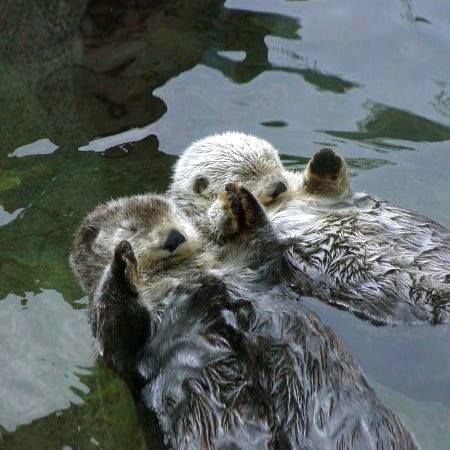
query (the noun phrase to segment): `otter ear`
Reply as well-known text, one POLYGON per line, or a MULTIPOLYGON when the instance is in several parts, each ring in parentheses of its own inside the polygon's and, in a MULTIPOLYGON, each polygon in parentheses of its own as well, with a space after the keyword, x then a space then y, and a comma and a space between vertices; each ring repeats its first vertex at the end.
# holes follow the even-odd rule
POLYGON ((89 224, 87 225, 86 225, 81 229, 81 233, 84 238, 88 241, 92 241, 96 238, 99 233, 99 228, 96 226, 89 224))
POLYGON ((199 176, 195 178, 193 185, 193 191, 198 194, 202 194, 203 191, 207 188, 209 184, 209 180, 206 178, 202 176, 199 176))

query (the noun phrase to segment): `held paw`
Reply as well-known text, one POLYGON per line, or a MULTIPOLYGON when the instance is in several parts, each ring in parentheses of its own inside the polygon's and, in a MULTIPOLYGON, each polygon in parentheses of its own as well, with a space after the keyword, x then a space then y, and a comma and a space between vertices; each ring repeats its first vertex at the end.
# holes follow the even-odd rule
POLYGON ((265 216, 264 210, 252 193, 245 188, 234 183, 230 183, 225 186, 224 208, 227 209, 234 222, 236 223, 238 231, 251 228, 258 225, 260 220, 264 220, 265 216))

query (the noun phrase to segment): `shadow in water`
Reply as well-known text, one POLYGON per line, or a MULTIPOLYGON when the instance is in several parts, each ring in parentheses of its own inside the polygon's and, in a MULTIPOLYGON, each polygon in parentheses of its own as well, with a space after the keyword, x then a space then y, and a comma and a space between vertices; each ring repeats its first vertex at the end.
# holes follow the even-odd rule
POLYGON ((345 139, 354 140, 373 143, 389 150, 397 150, 411 149, 411 147, 406 147, 388 144, 377 140, 386 139, 402 140, 416 142, 438 142, 450 140, 450 127, 441 124, 415 114, 392 107, 378 103, 368 102, 366 107, 369 111, 367 118, 357 124, 358 131, 353 132, 330 130, 324 130, 326 134, 345 139))
POLYGON ((1 10, 8 19, 6 25, 0 32, 0 38, 8 43, 0 49, 0 59, 4 67, 0 76, 0 97, 3 106, 0 118, 5 125, 2 141, 2 151, 11 152, 18 146, 46 137, 58 145, 76 148, 95 137, 108 135, 156 122, 168 109, 162 100, 152 95, 153 91, 175 76, 201 63, 220 71, 235 83, 247 83, 266 71, 279 71, 298 74, 319 89, 342 93, 357 85, 332 74, 326 74, 317 67, 276 65, 270 62, 266 38, 299 39, 300 24, 297 19, 279 14, 256 12, 225 8, 222 1, 214 0, 152 2, 145 0, 131 2, 78 0, 64 7, 49 0, 39 5, 28 5, 22 0, 16 3, 9 1, 1 10), (246 55, 243 61, 233 61, 220 53, 238 50, 246 55))

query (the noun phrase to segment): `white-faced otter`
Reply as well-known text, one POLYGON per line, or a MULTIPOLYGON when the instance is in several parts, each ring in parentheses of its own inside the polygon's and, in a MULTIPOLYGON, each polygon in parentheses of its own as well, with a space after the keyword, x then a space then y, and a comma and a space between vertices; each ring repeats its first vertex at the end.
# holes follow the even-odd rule
POLYGON ((271 211, 275 211, 291 198, 308 198, 345 199, 349 193, 349 182, 345 160, 329 150, 320 151, 309 163, 304 172, 287 171, 281 163, 277 150, 268 142, 257 137, 237 132, 224 132, 226 133, 209 136, 193 143, 180 156, 174 167, 172 181, 167 193, 192 217, 201 216, 228 183, 238 183, 243 185, 254 194, 261 203, 271 211))
POLYGON ((204 219, 205 211, 228 181, 240 182, 251 190, 255 186, 255 196, 260 198, 280 236, 292 242, 289 257, 293 271, 299 276, 289 280, 300 292, 348 309, 377 323, 420 322, 442 323, 450 321, 450 232, 435 222, 419 214, 400 208, 367 195, 350 194, 345 160, 330 149, 323 149, 312 158, 303 174, 291 173, 283 168, 277 152, 267 142, 238 133, 226 133, 196 142, 184 152, 176 166, 169 193, 186 212, 200 224, 204 219), (271 191, 276 181, 286 182, 287 190, 271 202, 259 192, 271 191), (202 179, 202 190, 196 189, 196 181, 202 179), (266 186, 264 180, 270 180, 266 186))
POLYGON ((279 160, 277 150, 266 141, 241 133, 230 132, 211 136, 193 143, 179 158, 175 165, 171 184, 168 193, 186 212, 192 218, 197 218, 203 216, 206 210, 228 183, 241 183, 245 181, 245 186, 264 204, 277 204, 285 195, 288 190, 292 190, 299 182, 297 175, 286 172, 279 160))
MULTIPOLYGON (((174 229, 184 236, 175 240, 180 245, 198 240, 196 234, 191 236, 182 214, 176 215, 171 204, 160 197, 140 196, 101 206, 87 217, 76 236, 72 265, 90 294, 93 331, 100 344, 105 361, 125 380, 133 395, 149 449, 334 449, 341 448, 354 449, 383 448, 416 449, 417 445, 397 417, 380 403, 355 362, 330 329, 321 324, 315 315, 293 306, 293 301, 282 301, 292 293, 280 287, 255 282, 238 266, 223 267, 230 244, 232 254, 238 253, 240 246, 228 240, 221 255, 211 258, 219 263, 209 270, 209 248, 203 248, 173 260, 163 251, 167 246, 176 249, 171 237, 174 229), (147 235, 164 237, 153 242, 154 255, 141 253, 144 263, 126 239, 116 243, 110 236, 122 236, 122 219, 138 225, 139 234, 133 234, 133 244, 137 249, 148 248, 147 235), (106 254, 111 255, 102 273, 97 273, 97 286, 87 267, 101 267, 106 254), (100 258, 96 249, 102 249, 100 258)), ((254 227, 264 227, 264 212, 248 191, 229 185, 220 199, 223 208, 212 213, 211 218, 227 225, 223 234, 238 236, 254 227)))

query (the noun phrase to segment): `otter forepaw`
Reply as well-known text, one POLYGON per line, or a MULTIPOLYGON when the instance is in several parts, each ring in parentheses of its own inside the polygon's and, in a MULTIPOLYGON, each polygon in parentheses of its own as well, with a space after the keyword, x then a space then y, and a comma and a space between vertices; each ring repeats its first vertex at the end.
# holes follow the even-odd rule
POLYGON ((225 186, 226 200, 226 206, 237 224, 239 229, 249 228, 257 224, 259 217, 266 217, 263 208, 253 194, 245 188, 235 183, 230 183, 225 186))
POLYGON ((131 266, 135 268, 136 270, 137 266, 137 261, 133 250, 131 245, 127 240, 123 240, 117 245, 116 250, 116 256, 121 258, 126 265, 126 266, 130 267, 131 266))
POLYGON ((130 243, 126 240, 123 240, 116 246, 114 256, 113 269, 117 276, 125 278, 129 285, 129 287, 133 287, 138 277, 137 272, 137 261, 134 252, 130 243))
POLYGON ((240 200, 237 193, 237 186, 230 183, 225 187, 226 195, 226 205, 232 215, 237 219, 239 218, 240 210, 240 200))
POLYGON ((137 261, 132 248, 131 244, 126 240, 122 240, 116 247, 115 252, 115 262, 124 268, 128 266, 133 266, 135 269, 137 266, 137 261))

